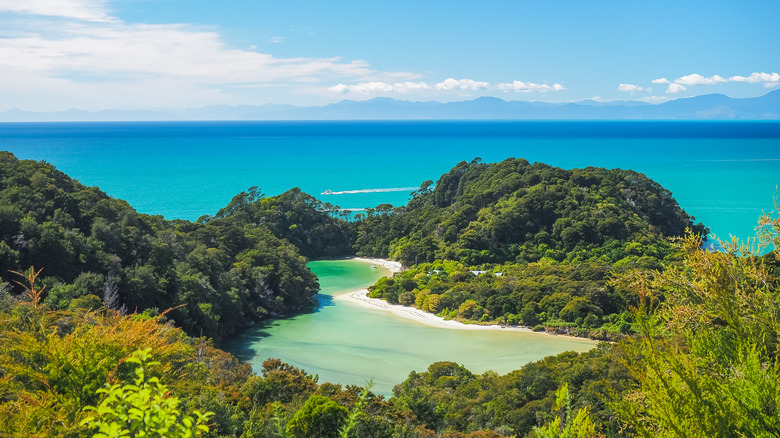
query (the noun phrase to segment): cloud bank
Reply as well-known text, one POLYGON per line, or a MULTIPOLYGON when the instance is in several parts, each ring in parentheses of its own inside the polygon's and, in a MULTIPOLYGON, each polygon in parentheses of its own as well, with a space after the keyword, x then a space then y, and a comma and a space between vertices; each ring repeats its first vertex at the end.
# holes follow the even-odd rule
POLYGON ((671 81, 665 78, 652 79, 652 83, 661 84, 669 84, 665 93, 672 94, 684 91, 691 86, 707 86, 733 82, 763 83, 765 87, 770 88, 780 85, 780 74, 776 73, 755 72, 747 76, 732 76, 727 78, 717 75, 706 77, 696 73, 683 76, 671 81))
POLYGON ((463 79, 457 80, 453 78, 449 78, 445 80, 436 84, 435 87, 438 90, 480 90, 487 89, 491 86, 489 83, 481 81, 477 81, 470 79, 463 79))
POLYGON ((423 82, 406 82, 388 83, 376 81, 366 82, 351 85, 339 84, 328 89, 331 91, 342 94, 353 93, 369 94, 384 93, 406 93, 410 91, 430 89, 429 85, 423 82))
POLYGON ((518 81, 514 81, 511 83, 502 83, 497 85, 498 89, 506 91, 512 91, 524 93, 533 92, 541 92, 543 93, 557 91, 561 91, 565 89, 561 84, 555 83, 552 85, 518 81))
POLYGON ((632 93, 642 91, 651 91, 651 89, 649 88, 645 88, 637 85, 621 83, 620 85, 619 83, 618 90, 621 91, 628 92, 632 93))
MULTIPOLYGON (((403 72, 377 72, 362 60, 346 61, 338 57, 319 58, 305 57, 283 58, 254 50, 230 47, 215 30, 184 24, 157 24, 129 23, 108 14, 104 0, 0 0, 0 90, 0 94, 6 102, 23 102, 31 109, 65 109, 70 107, 95 108, 109 106, 186 106, 222 103, 241 103, 247 94, 262 95, 261 90, 276 86, 290 92, 317 84, 350 80, 371 83, 370 78, 379 77, 414 78, 414 74, 403 72)), ((415 85, 407 82, 405 89, 412 89, 415 85)), ((281 43, 283 39, 275 37, 272 42, 281 43)))
POLYGON ((23 14, 68 18, 86 21, 97 22, 106 22, 117 21, 117 19, 111 16, 105 11, 105 0, 0 0, 0 13, 5 12, 11 12, 23 14))
POLYGON ((506 92, 528 93, 532 92, 543 93, 559 91, 566 89, 558 82, 552 85, 518 81, 507 83, 498 83, 492 84, 488 82, 475 80, 466 78, 460 79, 449 78, 432 85, 425 82, 400 82, 396 83, 376 82, 367 82, 350 85, 341 83, 328 89, 331 91, 344 94, 348 93, 377 94, 405 93, 410 91, 433 90, 443 92, 462 91, 496 90, 506 92))

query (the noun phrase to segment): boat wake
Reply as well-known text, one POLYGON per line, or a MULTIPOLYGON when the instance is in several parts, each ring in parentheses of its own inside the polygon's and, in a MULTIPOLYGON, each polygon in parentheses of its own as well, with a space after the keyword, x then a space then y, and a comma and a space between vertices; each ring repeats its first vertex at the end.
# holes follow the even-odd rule
POLYGON ((326 190, 320 194, 324 195, 333 195, 352 194, 369 193, 392 192, 410 191, 417 190, 419 187, 399 187, 395 188, 388 188, 366 189, 339 191, 326 190))

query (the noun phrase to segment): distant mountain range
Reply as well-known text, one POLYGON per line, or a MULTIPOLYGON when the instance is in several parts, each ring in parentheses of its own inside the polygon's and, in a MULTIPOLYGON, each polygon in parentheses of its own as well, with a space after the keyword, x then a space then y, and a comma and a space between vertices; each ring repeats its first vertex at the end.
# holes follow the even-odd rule
POLYGON ((117 109, 97 111, 72 110, 56 112, 33 112, 16 109, 0 112, 0 122, 40 121, 108 121, 263 120, 370 120, 393 119, 481 119, 504 120, 745 120, 780 120, 780 89, 760 97, 750 98, 731 98, 722 94, 714 94, 678 99, 659 104, 651 104, 635 101, 598 102, 590 99, 574 103, 553 103, 518 101, 508 101, 492 97, 483 97, 472 100, 446 103, 432 101, 415 102, 384 98, 379 98, 363 101, 344 100, 340 102, 323 106, 301 107, 288 105, 268 104, 260 106, 210 106, 192 109, 130 110, 117 109))

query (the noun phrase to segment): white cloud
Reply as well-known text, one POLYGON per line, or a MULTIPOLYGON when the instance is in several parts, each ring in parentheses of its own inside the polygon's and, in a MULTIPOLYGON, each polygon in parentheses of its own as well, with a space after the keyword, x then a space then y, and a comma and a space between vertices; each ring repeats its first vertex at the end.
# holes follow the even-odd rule
POLYGON ((285 39, 285 37, 283 36, 275 36, 271 38, 271 42, 275 44, 279 44, 284 43, 285 39))
POLYGON ((771 73, 757 72, 753 72, 750 76, 746 77, 742 76, 733 76, 729 78, 729 81, 739 82, 758 83, 763 83, 767 87, 774 87, 780 85, 780 74, 775 72, 771 73))
POLYGON ((687 86, 706 85, 712 85, 727 82, 727 80, 722 77, 718 75, 714 75, 710 77, 705 77, 701 75, 697 74, 692 74, 683 76, 674 80, 674 83, 687 86))
POLYGON ((361 83, 350 87, 350 91, 353 91, 365 94, 370 94, 379 92, 383 92, 385 93, 393 91, 393 86, 382 82, 375 82, 361 83))
POLYGON ((346 61, 339 58, 278 57, 251 49, 246 50, 229 47, 217 32, 184 24, 155 24, 128 23, 112 17, 104 10, 102 1, 86 0, 0 0, 0 11, 20 14, 12 20, 5 20, 0 27, 0 93, 7 108, 15 106, 33 110, 52 110, 76 107, 91 109, 95 106, 143 106, 144 97, 151 102, 165 95, 169 106, 227 103, 252 103, 250 93, 242 93, 237 89, 270 90, 254 92, 264 96, 271 92, 295 94, 307 89, 296 84, 351 82, 372 83, 388 78, 399 82, 391 85, 401 92, 423 88, 419 83, 402 81, 418 75, 402 72, 376 72, 364 60, 346 61), (286 85, 272 89, 269 85, 286 85))
POLYGON ((400 92, 406 92, 420 90, 427 90, 432 88, 425 82, 402 82, 400 83, 395 83, 394 85, 396 89, 400 92))
POLYGON ((216 83, 246 83, 288 80, 315 74, 362 76, 371 73, 366 63, 360 61, 342 62, 337 58, 276 58, 271 55, 226 47, 217 33, 194 30, 182 25, 132 25, 113 23, 90 27, 71 26, 61 35, 39 35, 20 38, 0 38, 0 69, 26 70, 41 75, 66 78, 87 75, 94 78, 122 76, 128 80, 142 79, 148 75, 165 76, 216 83))
POLYGON ((666 96, 646 96, 648 97, 643 97, 637 100, 644 102, 654 104, 662 103, 670 100, 670 98, 666 96))
POLYGON ((628 92, 632 93, 640 91, 650 91, 649 87, 647 89, 640 86, 635 85, 631 84, 626 84, 622 83, 618 85, 618 90, 621 91, 628 92))
POLYGON ((732 76, 727 78, 717 75, 706 77, 696 73, 683 76, 678 78, 671 82, 664 78, 655 79, 651 82, 661 84, 670 84, 666 93, 675 93, 686 90, 686 87, 692 86, 713 85, 732 82, 762 83, 767 87, 774 87, 780 85, 780 74, 776 73, 755 72, 747 76, 732 76))
POLYGON ((398 93, 405 93, 410 91, 432 89, 426 82, 400 82, 392 84, 378 81, 373 81, 349 85, 341 83, 335 86, 329 88, 329 90, 338 93, 344 94, 352 92, 364 94, 384 94, 397 92, 398 93))
POLYGON ((351 85, 342 83, 329 88, 330 91, 343 94, 352 92, 365 94, 400 93, 428 90, 436 90, 441 92, 489 90, 494 89, 506 91, 529 92, 544 92, 559 91, 564 89, 563 85, 556 83, 551 85, 517 81, 510 83, 491 84, 487 82, 468 79, 458 79, 448 78, 432 86, 425 82, 413 82, 409 81, 392 83, 379 81, 363 82, 351 85))
POLYGON ((544 84, 539 84, 528 82, 524 82, 515 80, 511 83, 501 83, 497 84, 497 88, 504 91, 529 92, 547 92, 560 91, 566 89, 561 84, 557 83, 552 85, 544 84))
POLYGON ((486 89, 490 88, 490 84, 486 82, 479 81, 475 81, 470 79, 462 79, 458 80, 451 78, 445 80, 436 84, 435 88, 439 90, 477 90, 486 89))
POLYGON ((32 15, 37 15, 57 17, 62 17, 80 20, 96 22, 103 22, 116 21, 116 18, 110 16, 105 10, 105 0, 0 0, 0 13, 5 12, 9 12, 32 15))

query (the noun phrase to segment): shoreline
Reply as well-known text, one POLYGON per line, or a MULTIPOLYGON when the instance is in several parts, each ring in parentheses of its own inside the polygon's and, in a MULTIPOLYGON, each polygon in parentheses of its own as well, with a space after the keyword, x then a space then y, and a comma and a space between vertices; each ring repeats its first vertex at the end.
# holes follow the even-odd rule
POLYGON ((382 267, 389 271, 392 275, 403 270, 403 266, 400 262, 383 259, 376 258, 354 257, 350 257, 349 259, 362 262, 368 263, 382 267))
MULTIPOLYGON (((446 320, 442 317, 426 312, 414 307, 392 304, 384 300, 376 298, 370 298, 368 289, 363 289, 343 292, 333 295, 333 299, 360 307, 389 312, 397 316, 431 327, 461 330, 482 330, 512 332, 550 336, 564 336, 570 338, 599 343, 595 340, 566 335, 555 335, 544 332, 535 332, 528 327, 512 326, 468 324, 452 320, 446 320)), ((355 257, 349 259, 381 266, 393 274, 402 270, 402 265, 398 262, 382 259, 355 257)))
POLYGON ((463 330, 482 330, 505 331, 512 331, 545 335, 547 333, 535 332, 529 328, 494 325, 465 324, 454 320, 447 320, 434 314, 413 307, 396 304, 391 304, 384 300, 368 297, 369 290, 365 289, 360 290, 340 293, 333 296, 335 300, 370 309, 389 312, 400 317, 428 326, 432 327, 463 330))

